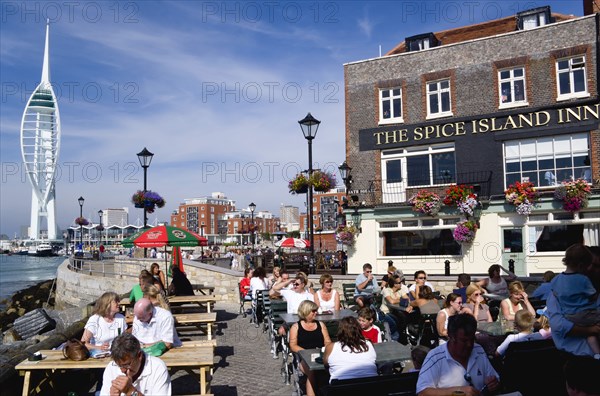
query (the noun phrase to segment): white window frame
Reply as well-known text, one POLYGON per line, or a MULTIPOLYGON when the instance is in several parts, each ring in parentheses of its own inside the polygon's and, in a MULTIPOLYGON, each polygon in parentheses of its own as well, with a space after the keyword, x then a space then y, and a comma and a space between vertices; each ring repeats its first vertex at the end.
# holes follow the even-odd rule
POLYGON ((395 88, 383 89, 379 89, 379 124, 402 123, 404 122, 403 117, 403 108, 402 91, 401 87, 393 87, 395 88), (384 118, 384 102, 389 102, 392 113, 394 108, 393 103, 396 98, 400 100, 400 115, 391 114, 390 118, 384 118), (384 92, 389 92, 389 96, 384 98, 384 92), (398 95, 393 94, 395 90, 399 91, 398 95))
POLYGON ((558 59, 556 61, 556 79, 557 101, 566 100, 576 98, 589 97, 590 95, 588 91, 586 64, 586 58, 584 54, 571 57, 558 59), (583 91, 563 93, 560 92, 560 75, 564 73, 568 73, 571 90, 574 89, 574 75, 575 71, 579 70, 583 70, 583 78, 585 87, 583 91), (568 69, 559 70, 559 62, 568 61, 568 69), (583 59, 582 63, 573 64, 573 60, 583 59))
POLYGON ((452 110, 451 80, 448 78, 435 81, 427 81, 426 84, 427 117, 427 119, 432 119, 444 117, 453 115, 452 110), (430 106, 430 96, 436 96, 440 111, 436 113, 432 113, 430 106), (449 111, 442 111, 442 96, 444 93, 448 93, 449 103, 449 111), (430 84, 436 84, 436 89, 430 92, 430 84), (447 88, 441 88, 441 84, 445 82, 449 83, 447 88))
POLYGON ((507 69, 498 70, 498 82, 499 104, 499 108, 508 108, 528 105, 527 94, 526 80, 525 73, 525 68, 521 66, 507 69), (509 102, 502 102, 503 95, 502 86, 503 83, 510 83, 511 96, 513 100, 509 102), (523 86, 523 100, 514 100, 515 96, 515 83, 522 80, 523 86), (515 71, 520 69, 523 73, 522 76, 515 76, 515 71), (509 72, 509 78, 502 78, 501 75, 505 72, 509 72))

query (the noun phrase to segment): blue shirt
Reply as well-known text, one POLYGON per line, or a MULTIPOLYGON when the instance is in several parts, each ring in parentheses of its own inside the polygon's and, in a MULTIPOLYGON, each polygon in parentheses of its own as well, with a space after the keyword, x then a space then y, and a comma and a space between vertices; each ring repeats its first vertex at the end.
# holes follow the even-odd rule
POLYGON ((594 356, 594 353, 587 341, 586 337, 569 336, 568 334, 575 324, 565 318, 561 310, 557 300, 551 292, 546 301, 547 312, 552 330, 552 337, 557 348, 558 349, 577 355, 581 355, 594 356))
POLYGON ((380 289, 375 277, 370 281, 364 289, 359 290, 357 286, 364 282, 368 279, 364 274, 359 274, 355 282, 355 296, 359 296, 361 295, 366 296, 371 295, 379 291, 380 289))
POLYGON ((551 283, 549 282, 544 282, 536 289, 534 291, 530 296, 532 298, 537 298, 541 300, 547 300, 548 296, 551 291, 551 283))

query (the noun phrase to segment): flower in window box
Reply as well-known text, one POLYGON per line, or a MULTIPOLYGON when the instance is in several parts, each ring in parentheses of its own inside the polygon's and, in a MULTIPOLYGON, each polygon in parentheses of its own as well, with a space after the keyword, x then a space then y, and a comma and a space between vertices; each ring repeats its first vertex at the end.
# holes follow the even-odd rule
POLYGON ((337 230, 335 236, 336 241, 344 245, 349 246, 353 246, 355 242, 355 237, 358 231, 356 227, 352 226, 340 225, 337 230))
POLYGON ((529 215, 532 211, 539 196, 539 194, 535 188, 534 184, 530 182, 516 182, 510 185, 505 191, 505 199, 516 207, 517 214, 525 215, 529 215))
POLYGON ((588 204, 588 200, 591 193, 591 189, 588 183, 582 179, 578 179, 574 181, 564 181, 561 185, 556 188, 554 195, 555 199, 563 201, 563 209, 572 212, 577 212, 584 208, 586 208, 588 204))
POLYGON ((292 194, 302 194, 308 192, 309 181, 307 177, 303 174, 299 173, 295 178, 289 181, 288 186, 289 192, 292 194))
POLYGON ((438 194, 425 190, 420 190, 417 194, 410 198, 408 202, 413 207, 413 211, 433 216, 437 215, 441 207, 442 202, 438 194))
POLYGON ((478 227, 476 222, 472 220, 465 220, 457 223, 456 227, 453 231, 453 236, 456 241, 460 243, 470 243, 474 240, 478 227))
POLYGON ((89 221, 85 218, 83 217, 79 217, 75 219, 75 224, 76 224, 80 226, 85 226, 89 225, 89 221))
POLYGON ((336 187, 336 179, 334 175, 330 173, 322 171, 314 171, 310 179, 310 183, 313 187, 315 191, 325 192, 331 189, 336 187))
POLYGON ((463 213, 469 217, 473 216, 474 210, 479 204, 477 199, 477 195, 473 191, 473 187, 464 185, 455 185, 449 187, 446 191, 446 196, 443 201, 448 206, 456 205, 460 212, 463 213))

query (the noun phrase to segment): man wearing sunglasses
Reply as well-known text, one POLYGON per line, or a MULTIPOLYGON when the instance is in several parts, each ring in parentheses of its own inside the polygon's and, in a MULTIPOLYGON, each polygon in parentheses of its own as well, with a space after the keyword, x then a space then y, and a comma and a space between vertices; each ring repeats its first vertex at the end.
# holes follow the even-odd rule
POLYGON ((355 282, 356 287, 354 296, 355 300, 360 307, 370 306, 373 302, 374 294, 380 292, 380 288, 377 281, 374 277, 372 272, 372 268, 371 264, 367 263, 363 265, 363 273, 358 275, 355 282))
POLYGON ((276 283, 269 292, 270 296, 282 296, 287 302, 287 312, 293 314, 297 314, 298 308, 301 302, 307 300, 314 301, 314 295, 306 290, 306 286, 304 278, 300 275, 295 278, 276 283), (290 284, 294 286, 290 289, 286 288, 290 284))
POLYGON ((417 299, 419 295, 419 289, 423 286, 429 286, 432 292, 436 291, 435 290, 432 284, 427 281, 427 276, 425 271, 421 270, 415 272, 414 279, 415 283, 409 287, 409 293, 410 291, 409 297, 413 300, 417 299))
POLYGON ((146 355, 141 349, 139 341, 132 335, 128 333, 124 333, 113 340, 111 348, 112 360, 104 370, 103 379, 103 385, 99 395, 104 396, 124 395, 131 396, 156 395, 171 395, 171 380, 165 363, 159 358, 146 355))

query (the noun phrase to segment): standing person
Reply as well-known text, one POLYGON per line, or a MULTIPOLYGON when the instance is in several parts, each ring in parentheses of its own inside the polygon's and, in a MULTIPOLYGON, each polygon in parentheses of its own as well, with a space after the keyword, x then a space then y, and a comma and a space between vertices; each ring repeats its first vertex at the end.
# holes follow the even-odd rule
POLYGON ((482 287, 490 294, 494 294, 503 297, 508 297, 509 293, 508 286, 506 281, 500 274, 503 269, 508 275, 507 279, 510 281, 517 279, 517 276, 512 272, 497 264, 489 266, 488 273, 489 277, 481 280, 476 283, 482 287))
POLYGON ((415 283, 409 287, 410 296, 411 300, 415 300, 415 299, 419 298, 420 290, 423 286, 428 286, 431 291, 432 292, 436 291, 435 290, 432 284, 427 281, 427 275, 425 271, 421 270, 415 272, 414 277, 415 283))
POLYGON ((90 351, 95 349, 108 351, 113 340, 119 335, 125 332, 127 328, 124 317, 120 312, 119 302, 120 300, 119 296, 113 292, 106 292, 96 300, 92 316, 87 320, 81 340, 90 351))
MULTIPOLYGON (((331 343, 331 340, 325 325, 316 320, 318 308, 314 302, 306 300, 301 302, 298 311, 299 321, 291 326, 290 331, 289 340, 290 350, 295 353, 305 349, 321 348, 331 343)), ((307 396, 315 396, 315 377, 314 372, 310 370, 303 360, 299 368, 307 377, 306 390, 307 396)))
POLYGON ((372 343, 364 337, 359 323, 356 318, 350 317, 345 317, 340 322, 337 337, 337 341, 326 346, 323 360, 325 365, 329 366, 330 380, 336 379, 340 380, 373 376, 377 376, 376 356, 377 356, 372 343))
POLYGON ((535 316, 530 313, 529 311, 522 309, 515 314, 515 328, 518 330, 518 334, 509 334, 496 351, 496 356, 504 356, 508 347, 511 342, 517 342, 539 340, 545 339, 540 333, 533 333, 533 325, 535 321, 535 316))
POLYGON ((455 391, 462 391, 466 395, 478 395, 485 389, 492 393, 500 389, 499 376, 492 366, 485 352, 481 346, 475 343, 475 335, 477 328, 477 323, 472 315, 454 315, 449 319, 448 328, 448 342, 441 345, 431 350, 427 355, 420 371, 416 389, 418 396, 432 396, 446 394, 448 395, 455 391))
POLYGON ((531 304, 521 282, 519 281, 512 281, 509 286, 508 289, 510 293, 509 297, 501 301, 500 307, 501 311, 500 315, 503 315, 504 319, 509 321, 513 321, 516 312, 521 309, 525 309, 535 316, 535 310, 531 304))
POLYGON ((475 284, 467 286, 466 292, 467 298, 466 303, 462 306, 469 309, 478 322, 491 322, 493 321, 490 310, 483 297, 483 289, 479 286, 475 284))
POLYGON ((380 291, 378 284, 372 273, 372 268, 371 264, 367 263, 363 265, 363 273, 358 275, 355 281, 355 292, 354 297, 359 307, 363 307, 372 305, 374 301, 374 294, 380 291))
POLYGON ((160 286, 161 290, 166 290, 166 281, 164 272, 160 270, 160 267, 158 263, 153 263, 150 268, 150 272, 152 275, 155 281, 155 283, 158 282, 160 286))
MULTIPOLYGON (((587 247, 581 244, 575 244, 566 249, 563 261, 566 267, 566 271, 556 276, 551 282, 552 292, 556 298, 560 309, 567 319, 577 325, 585 327, 596 325, 600 325, 600 309, 598 295, 590 280, 583 272, 592 264, 594 257, 587 247)), ((587 336, 587 341, 594 354, 594 359, 600 359, 600 343, 598 338, 599 334, 587 336)))
POLYGON ((335 311, 340 310, 341 306, 340 301, 340 296, 337 290, 333 289, 333 277, 329 274, 323 274, 320 278, 321 289, 314 293, 314 301, 317 305, 320 308, 321 312, 326 311, 335 311))
POLYGON ((462 297, 455 293, 450 293, 447 297, 444 304, 444 308, 439 311, 436 318, 436 328, 438 335, 442 340, 446 341, 448 337, 448 324, 449 318, 455 315, 460 314, 467 313, 471 313, 471 311, 463 307, 462 302, 462 297))
POLYGON ((103 376, 103 385, 100 391, 100 396, 112 396, 125 394, 131 396, 156 395, 171 395, 171 380, 165 363, 159 358, 146 355, 141 349, 139 341, 132 334, 124 333, 115 339, 111 348, 112 361, 105 368, 103 376))

